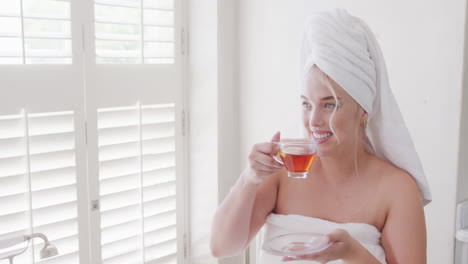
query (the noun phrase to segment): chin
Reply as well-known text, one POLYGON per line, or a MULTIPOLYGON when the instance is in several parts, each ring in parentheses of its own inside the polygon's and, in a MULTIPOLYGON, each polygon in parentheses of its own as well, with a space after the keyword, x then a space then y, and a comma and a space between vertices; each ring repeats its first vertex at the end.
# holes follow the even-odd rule
POLYGON ((327 157, 331 156, 336 155, 336 152, 339 151, 337 143, 335 140, 332 139, 328 141, 319 145, 317 153, 317 156, 322 157, 327 157))
POLYGON ((331 153, 327 151, 323 151, 319 150, 317 153, 317 156, 320 157, 326 157, 331 156, 331 153))

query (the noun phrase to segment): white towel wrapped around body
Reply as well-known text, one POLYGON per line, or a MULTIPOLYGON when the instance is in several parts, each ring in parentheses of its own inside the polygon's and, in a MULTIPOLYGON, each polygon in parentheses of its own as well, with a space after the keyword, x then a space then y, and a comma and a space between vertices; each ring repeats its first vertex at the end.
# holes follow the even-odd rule
MULTIPOLYGON (((371 254, 378 259, 381 263, 386 264, 385 253, 380 243, 381 232, 374 226, 364 223, 337 223, 321 219, 298 215, 285 215, 275 214, 271 213, 268 217, 262 231, 263 234, 261 244, 276 236, 290 233, 307 232, 321 233, 324 234, 330 233, 339 228, 348 231, 350 235, 360 242, 364 247, 368 249, 371 254)), ((269 264, 284 263, 281 256, 272 255, 260 249, 257 264, 269 264)), ((319 262, 307 261, 294 261, 294 263, 301 264, 310 264, 317 263, 319 262)), ((344 262, 340 260, 329 262, 331 264, 339 264, 344 262)))

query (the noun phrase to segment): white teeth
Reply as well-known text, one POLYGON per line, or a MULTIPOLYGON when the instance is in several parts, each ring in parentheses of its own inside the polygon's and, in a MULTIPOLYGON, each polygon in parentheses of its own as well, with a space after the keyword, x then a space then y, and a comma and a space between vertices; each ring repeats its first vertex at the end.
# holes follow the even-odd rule
POLYGON ((313 135, 314 137, 319 139, 328 137, 332 135, 332 133, 320 134, 313 133, 313 135))

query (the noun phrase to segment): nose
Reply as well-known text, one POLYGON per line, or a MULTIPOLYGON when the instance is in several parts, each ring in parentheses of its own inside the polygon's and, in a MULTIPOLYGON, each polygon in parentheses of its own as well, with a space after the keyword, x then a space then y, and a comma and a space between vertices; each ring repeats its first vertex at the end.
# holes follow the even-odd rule
POLYGON ((319 128, 323 126, 324 122, 323 116, 322 115, 319 110, 315 109, 314 110, 309 112, 309 126, 311 129, 314 128, 319 128))

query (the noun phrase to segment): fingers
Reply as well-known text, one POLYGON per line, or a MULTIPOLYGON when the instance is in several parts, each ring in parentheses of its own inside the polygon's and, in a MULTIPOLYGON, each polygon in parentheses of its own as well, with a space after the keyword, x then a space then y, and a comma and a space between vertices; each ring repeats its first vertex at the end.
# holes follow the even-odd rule
POLYGON ((253 162, 257 162, 262 165, 274 168, 281 168, 284 166, 281 164, 272 157, 272 153, 271 155, 261 153, 257 153, 253 152, 250 156, 249 158, 251 161, 251 165, 253 162))
MULTIPOLYGON (((325 245, 330 243, 332 244, 323 250, 312 254, 283 257, 282 261, 306 260, 315 261, 321 263, 327 263, 332 260, 338 259, 342 256, 336 254, 337 251, 336 246, 344 243, 333 243, 331 242, 340 242, 340 240, 333 241, 328 235, 324 235, 320 243, 321 245, 325 245)), ((342 229, 337 229, 332 233, 334 236, 334 238, 346 236, 347 232, 342 229)))
POLYGON ((342 229, 337 229, 333 231, 333 232, 326 235, 330 240, 330 242, 344 242, 348 239, 350 235, 349 234, 346 230, 342 229))
POLYGON ((255 161, 254 164, 251 164, 251 168, 256 170, 268 172, 273 173, 281 169, 281 167, 279 166, 276 167, 268 166, 265 165, 255 161))
POLYGON ((280 141, 280 132, 276 132, 270 142, 261 143, 254 145, 252 149, 248 158, 249 162, 250 172, 247 174, 253 178, 255 183, 259 183, 264 180, 267 176, 271 175, 283 168, 283 165, 273 158, 274 155, 277 155, 278 151, 277 145, 274 143, 280 141))
POLYGON ((281 260, 285 261, 304 260, 308 260, 315 261, 321 263, 327 263, 332 260, 341 259, 350 254, 350 249, 352 241, 353 242, 352 238, 346 230, 342 229, 337 229, 330 233, 326 235, 325 234, 323 242, 325 244, 332 243, 329 247, 319 252, 312 254, 306 255, 302 255, 290 257, 285 257, 281 260))
POLYGON ((271 140, 271 142, 279 142, 280 140, 280 132, 278 132, 280 131, 276 132, 271 140))
POLYGON ((329 262, 325 259, 328 259, 320 252, 318 253, 307 255, 289 256, 283 257, 282 261, 287 262, 287 261, 304 260, 308 260, 317 262, 321 263, 325 263, 329 262))
POLYGON ((263 143, 255 144, 252 150, 252 153, 257 152, 259 152, 268 155, 276 155, 278 151, 278 149, 277 145, 271 142, 267 142, 263 143))
POLYGON ((253 158, 249 160, 250 166, 250 167, 253 171, 257 172, 258 176, 263 176, 266 174, 272 174, 282 169, 284 167, 276 161, 270 156, 269 156, 262 154, 258 154, 262 156, 260 157, 253 158))
POLYGON ((298 260, 294 257, 292 257, 286 256, 282 258, 282 259, 283 262, 290 261, 298 260))

